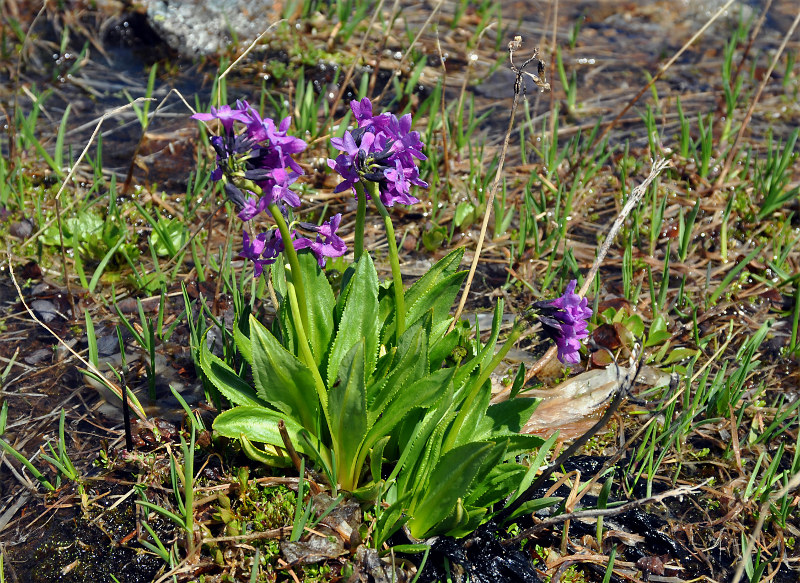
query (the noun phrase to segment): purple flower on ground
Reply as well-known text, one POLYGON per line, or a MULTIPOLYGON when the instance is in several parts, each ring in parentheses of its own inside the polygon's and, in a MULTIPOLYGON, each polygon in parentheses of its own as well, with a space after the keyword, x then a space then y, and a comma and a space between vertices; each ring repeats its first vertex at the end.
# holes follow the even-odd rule
POLYGON ((592 311, 588 306, 588 300, 575 294, 576 280, 571 280, 568 285, 563 295, 553 300, 535 302, 532 307, 543 327, 545 335, 557 343, 558 357, 563 363, 576 363, 580 361, 579 351, 582 340, 588 337, 588 321, 592 315, 592 311))
POLYGON ((318 226, 312 224, 300 223, 303 228, 317 233, 315 242, 305 237, 294 239, 294 245, 297 250, 309 248, 313 251, 317 258, 320 268, 324 268, 327 258, 341 257, 346 253, 347 249, 346 245, 343 239, 336 234, 341 221, 341 212, 332 217, 326 222, 318 226))
POLYGON ((367 98, 351 102, 351 108, 359 125, 356 129, 346 132, 342 138, 331 138, 331 144, 343 153, 328 161, 328 165, 345 179, 336 187, 335 192, 341 192, 348 189, 355 190, 355 183, 365 180, 378 183, 381 202, 389 208, 395 204, 413 204, 419 200, 409 193, 411 184, 427 188, 428 184, 420 179, 416 161, 427 159, 422 152, 423 145, 418 132, 411 131, 411 115, 407 114, 399 119, 393 114, 385 113, 376 116, 372 115, 372 104, 367 98))

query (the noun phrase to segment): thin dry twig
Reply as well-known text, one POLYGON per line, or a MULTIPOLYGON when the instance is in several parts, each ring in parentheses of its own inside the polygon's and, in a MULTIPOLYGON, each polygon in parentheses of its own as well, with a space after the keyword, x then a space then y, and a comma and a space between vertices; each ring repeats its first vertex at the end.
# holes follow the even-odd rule
POLYGON ((711 480, 706 480, 700 484, 683 486, 654 495, 646 498, 635 500, 614 508, 593 509, 561 514, 542 521, 511 538, 501 544, 515 544, 522 539, 532 536, 541 531, 568 521, 620 515, 649 504, 660 502, 667 498, 682 496, 696 493, 711 480))
POLYGON ((514 96, 507 130, 505 136, 494 181, 486 201, 486 207, 480 232, 474 255, 462 294, 455 314, 448 329, 448 334, 452 331, 459 320, 467 300, 470 288, 476 271, 493 207, 494 201, 501 177, 521 92, 525 94, 524 76, 530 77, 542 91, 550 91, 550 85, 546 81, 544 75, 544 62, 539 59, 539 49, 535 48, 532 56, 517 68, 513 61, 513 54, 522 46, 522 36, 516 36, 508 45, 509 59, 512 71, 516 74, 514 89, 514 96), (537 63, 537 74, 530 73, 524 69, 533 62, 537 63))

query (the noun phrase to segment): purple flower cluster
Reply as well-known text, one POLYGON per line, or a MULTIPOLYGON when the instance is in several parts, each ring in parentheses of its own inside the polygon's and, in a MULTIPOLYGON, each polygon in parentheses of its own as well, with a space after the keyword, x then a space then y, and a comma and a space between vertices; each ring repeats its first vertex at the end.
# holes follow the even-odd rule
MULTIPOLYGON (((237 101, 234 107, 227 105, 211 108, 211 113, 196 113, 193 118, 202 121, 219 120, 224 131, 222 136, 213 136, 210 141, 217 154, 217 167, 210 176, 214 181, 223 180, 226 194, 239 210, 237 217, 248 222, 275 204, 283 217, 288 214, 284 204, 295 209, 301 205, 300 197, 289 188, 304 171, 292 157, 305 149, 307 145, 303 140, 287 134, 291 120, 288 116, 277 127, 271 118, 263 118, 245 101, 237 101), (237 122, 244 126, 244 131, 238 134, 233 130, 237 122)), ((302 223, 303 229, 316 235, 314 239, 303 236, 296 230, 289 230, 295 250, 310 249, 316 256, 320 267, 324 267, 327 257, 341 257, 346 251, 346 243, 335 233, 341 221, 340 213, 320 226, 302 223)), ((243 252, 239 255, 254 262, 254 275, 259 278, 265 266, 274 263, 285 247, 280 231, 275 227, 252 238, 243 231, 243 252)))
POLYGON ((197 113, 191 117, 201 121, 219 120, 224 130, 223 135, 212 137, 210 141, 217 154, 217 167, 211 174, 213 180, 224 180, 226 194, 240 211, 238 217, 248 222, 274 202, 280 205, 286 204, 294 208, 300 205, 300 198, 289 188, 304 171, 291 156, 304 151, 307 145, 303 140, 286 134, 292 118, 286 117, 277 127, 271 118, 263 118, 245 101, 237 101, 234 107, 223 105, 218 108, 212 107, 210 113, 197 113), (244 133, 234 134, 234 125, 237 121, 245 126, 244 133))
POLYGON ((371 102, 367 97, 359 101, 351 101, 351 108, 358 123, 358 128, 346 132, 342 138, 331 138, 331 144, 342 153, 334 160, 328 159, 328 165, 345 179, 334 189, 337 193, 350 189, 355 191, 355 184, 361 181, 370 181, 378 184, 381 202, 388 208, 396 203, 409 205, 419 201, 410 192, 411 184, 427 188, 427 183, 421 180, 415 160, 425 160, 419 133, 411 130, 411 114, 398 118, 389 112, 373 116, 371 102))
POLYGON ((588 321, 592 315, 592 311, 588 306, 588 300, 575 294, 576 280, 571 280, 568 285, 563 295, 553 300, 535 302, 532 307, 543 327, 545 335, 557 343, 558 357, 563 363, 576 363, 580 362, 579 351, 582 340, 588 337, 588 321))
MULTIPOLYGON (((292 242, 295 250, 310 249, 317 258, 320 268, 324 268, 327 258, 339 257, 345 254, 347 249, 344 242, 336 233, 341 221, 341 213, 335 215, 321 225, 317 225, 306 223, 299 223, 304 230, 317 234, 315 240, 303 236, 296 230, 291 230, 292 242)), ((254 277, 259 277, 263 271, 264 267, 275 262, 280 253, 284 251, 284 244, 280 231, 276 229, 271 229, 266 232, 260 233, 252 241, 247 232, 243 230, 243 250, 240 256, 254 262, 254 277)))

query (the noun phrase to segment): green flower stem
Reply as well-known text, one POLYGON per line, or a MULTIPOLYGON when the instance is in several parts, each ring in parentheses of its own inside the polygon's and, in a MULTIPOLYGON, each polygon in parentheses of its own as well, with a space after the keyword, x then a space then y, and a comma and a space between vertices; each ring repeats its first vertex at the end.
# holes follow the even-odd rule
POLYGON ((366 216, 366 193, 364 189, 363 183, 360 181, 355 183, 355 187, 357 195, 357 211, 354 238, 354 260, 358 261, 363 254, 364 248, 365 214, 366 216))
POLYGON ((399 263, 399 257, 392 220, 386 208, 381 201, 378 190, 378 184, 373 182, 368 182, 370 190, 370 195, 382 217, 383 217, 389 246, 389 257, 392 271, 395 300, 395 307, 396 337, 398 342, 405 329, 405 307, 403 283, 399 263))
POLYGON ((272 203, 267 207, 276 223, 281 234, 285 253, 291 267, 292 281, 296 289, 297 298, 300 308, 299 312, 300 316, 300 321, 305 330, 309 330, 309 323, 307 309, 308 304, 301 270, 296 250, 295 250, 288 227, 281 211, 276 203, 272 203))
POLYGON ((442 453, 445 453, 454 447, 459 434, 474 403, 481 388, 489 378, 491 374, 503 360, 509 351, 523 333, 524 329, 522 322, 518 319, 515 323, 507 340, 474 382, 473 388, 465 400, 442 447, 442 453))
MULTIPOLYGON (((294 319, 296 323, 295 330, 303 362, 310 370, 314 379, 316 390, 324 418, 328 428, 332 426, 329 414, 327 390, 313 356, 302 321, 299 317, 300 309, 295 285, 287 280, 287 295, 294 319)), ((336 474, 337 468, 334 466, 330 451, 326 447, 321 447, 317 451, 328 474, 331 481, 331 487, 335 494, 337 490, 337 482, 338 478, 336 474)), ((337 436, 331 435, 333 443, 333 450, 337 451, 337 436)), ((321 428, 317 428, 315 432, 318 436, 322 434, 321 428)))
POLYGON ((328 405, 327 390, 313 356, 302 319, 298 317, 301 313, 299 300, 296 291, 296 285, 287 280, 287 294, 292 312, 296 323, 295 330, 302 359, 304 363, 310 370, 315 381, 315 386, 324 415, 330 426, 330 421, 328 418, 328 405))

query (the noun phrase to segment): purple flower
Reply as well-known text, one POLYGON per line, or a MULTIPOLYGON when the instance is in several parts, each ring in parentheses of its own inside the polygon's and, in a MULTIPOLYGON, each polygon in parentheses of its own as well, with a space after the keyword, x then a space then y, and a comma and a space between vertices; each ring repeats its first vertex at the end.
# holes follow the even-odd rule
POLYGON ((247 222, 251 220, 256 216, 267 209, 268 197, 257 197, 253 196, 246 199, 245 203, 237 215, 240 220, 247 222))
POLYGON ((300 205, 300 197, 289 188, 303 172, 302 167, 291 157, 307 148, 305 141, 287 134, 292 118, 286 117, 277 128, 273 119, 263 118, 245 101, 237 101, 235 107, 225 105, 212 109, 212 113, 199 113, 191 117, 204 121, 219 119, 225 130, 223 135, 211 137, 210 141, 217 154, 217 167, 211 174, 212 181, 225 180, 226 192, 240 210, 240 216, 247 221, 273 203, 295 207, 300 205), (248 190, 251 195, 261 189, 258 200, 251 200, 244 191, 248 190), (234 133, 234 125, 237 121, 245 127, 239 134, 234 133))
POLYGON ((372 104, 368 98, 351 102, 351 108, 358 123, 358 128, 346 132, 342 138, 331 138, 331 144, 342 153, 334 159, 328 159, 328 165, 344 178, 334 191, 354 190, 357 182, 365 180, 378 183, 381 202, 389 208, 396 203, 411 204, 419 201, 409 193, 411 184, 426 188, 428 184, 420 179, 416 161, 427 159, 422 152, 423 145, 418 132, 411 131, 411 115, 407 114, 399 119, 393 114, 385 113, 376 116, 372 115, 372 104))
POLYGON ((315 242, 303 236, 294 240, 294 245, 297 250, 306 248, 310 248, 317 257, 320 268, 324 268, 326 261, 328 257, 334 258, 343 256, 347 250, 345 242, 336 233, 341 221, 341 212, 332 217, 326 222, 318 226, 306 223, 300 223, 303 228, 317 233, 315 242))
POLYGON ((360 127, 370 125, 373 121, 372 106, 371 102, 368 98, 364 97, 360 101, 354 100, 350 103, 351 108, 360 127))
POLYGON ((261 255, 264 250, 268 233, 259 233, 254 240, 251 240, 247 232, 243 230, 243 249, 239 256, 254 262, 254 276, 259 278, 265 266, 270 264, 261 258, 261 255))
POLYGON ((579 352, 581 340, 588 337, 588 320, 592 315, 592 311, 588 306, 588 300, 575 294, 576 280, 571 280, 568 285, 563 295, 553 300, 535 302, 532 307, 543 327, 545 336, 555 341, 558 349, 558 358, 564 363, 576 363, 580 361, 579 352))
POLYGON ((232 130, 235 121, 246 122, 248 118, 246 110, 249 106, 246 102, 237 102, 236 108, 232 108, 228 105, 221 105, 219 108, 211 107, 211 113, 196 113, 190 117, 202 121, 210 121, 217 118, 222 124, 226 134, 230 134, 232 130))

